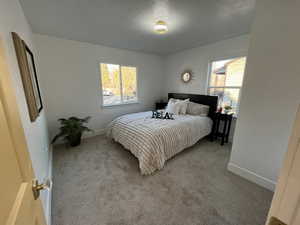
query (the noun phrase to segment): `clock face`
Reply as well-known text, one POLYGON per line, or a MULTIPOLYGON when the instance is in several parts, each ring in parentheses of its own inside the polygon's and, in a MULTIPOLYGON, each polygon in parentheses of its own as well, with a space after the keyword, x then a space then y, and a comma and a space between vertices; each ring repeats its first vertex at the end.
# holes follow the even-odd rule
POLYGON ((187 83, 188 82, 189 82, 191 78, 191 74, 187 72, 186 72, 182 74, 182 80, 187 83))

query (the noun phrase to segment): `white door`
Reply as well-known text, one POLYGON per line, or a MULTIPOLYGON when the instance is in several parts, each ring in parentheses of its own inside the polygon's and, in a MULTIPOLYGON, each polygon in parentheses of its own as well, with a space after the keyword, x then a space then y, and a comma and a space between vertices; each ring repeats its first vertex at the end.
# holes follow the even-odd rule
MULTIPOLYGON (((5 57, 4 50, 1 38, 0 41, 0 225, 46 225, 45 218, 40 199, 37 198, 37 195, 34 196, 33 191, 33 183, 34 175, 31 162, 28 151, 23 129, 20 118, 12 84, 5 57)), ((43 186, 39 186, 36 188, 43 188, 43 186)))
POLYGON ((286 156, 276 189, 268 217, 267 225, 278 225, 282 224, 291 225, 300 225, 300 107, 299 107, 294 125, 293 131, 289 141, 288 152, 287 150, 286 156))

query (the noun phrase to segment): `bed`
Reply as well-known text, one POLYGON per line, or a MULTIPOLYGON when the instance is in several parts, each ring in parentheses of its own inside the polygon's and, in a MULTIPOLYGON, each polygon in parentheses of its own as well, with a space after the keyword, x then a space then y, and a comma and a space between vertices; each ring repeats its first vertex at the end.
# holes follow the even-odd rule
POLYGON ((110 123, 107 130, 107 136, 122 145, 126 149, 130 151, 138 160, 141 174, 148 175, 158 170, 162 169, 166 161, 185 149, 195 144, 203 137, 210 135, 213 125, 213 117, 217 107, 218 97, 212 96, 189 94, 169 93, 167 98, 181 99, 185 99, 189 98, 192 102, 210 106, 208 116, 182 115, 174 115, 174 120, 152 119, 152 112, 144 112, 129 114, 117 118, 110 123))

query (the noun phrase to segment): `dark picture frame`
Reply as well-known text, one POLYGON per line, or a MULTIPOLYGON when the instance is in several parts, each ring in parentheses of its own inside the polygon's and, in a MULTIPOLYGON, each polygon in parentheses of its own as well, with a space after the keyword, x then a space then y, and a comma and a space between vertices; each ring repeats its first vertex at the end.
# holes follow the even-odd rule
POLYGON ((42 111, 43 107, 43 105, 40 90, 37 75, 35 63, 34 56, 33 54, 27 45, 24 42, 26 52, 27 60, 30 73, 33 90, 35 98, 35 102, 39 113, 42 111))
POLYGON ((29 113, 30 121, 33 122, 36 120, 43 108, 43 106, 37 75, 34 57, 33 53, 23 40, 19 36, 18 34, 13 32, 12 36, 14 43, 17 58, 19 66, 21 76, 25 95, 28 109, 29 113))

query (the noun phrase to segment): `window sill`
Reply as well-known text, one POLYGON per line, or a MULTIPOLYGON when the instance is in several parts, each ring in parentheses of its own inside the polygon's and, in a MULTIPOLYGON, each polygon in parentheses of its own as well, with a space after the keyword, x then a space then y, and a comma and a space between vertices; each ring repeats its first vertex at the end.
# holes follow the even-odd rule
POLYGON ((106 105, 102 105, 102 108, 109 108, 117 106, 123 106, 135 104, 139 104, 139 102, 137 101, 132 101, 134 102, 129 102, 121 103, 106 105))

